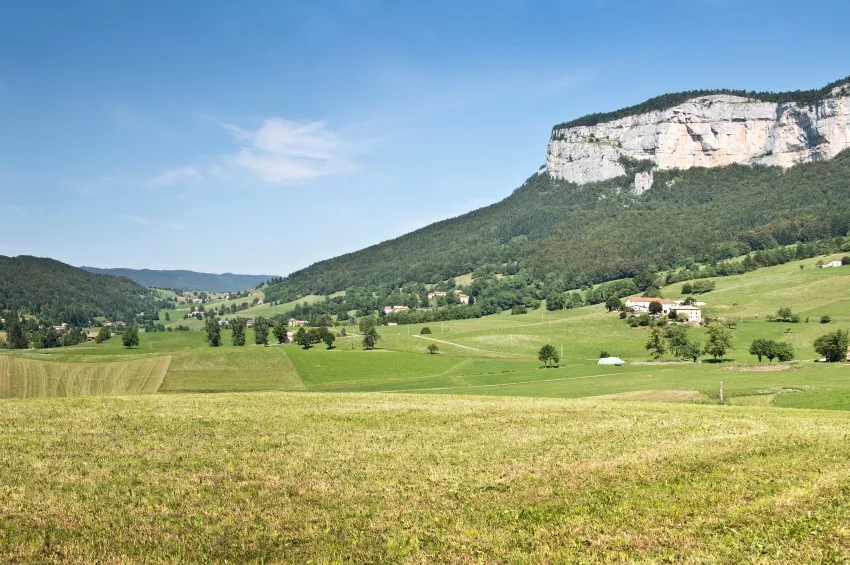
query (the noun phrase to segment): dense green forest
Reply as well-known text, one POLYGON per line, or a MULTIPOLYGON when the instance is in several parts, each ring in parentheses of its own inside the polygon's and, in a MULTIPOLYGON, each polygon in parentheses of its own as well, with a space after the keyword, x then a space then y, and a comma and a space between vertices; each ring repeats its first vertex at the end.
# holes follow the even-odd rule
POLYGON ((203 273, 185 270, 158 270, 118 268, 105 269, 83 266, 82 268, 93 273, 114 275, 128 278, 144 286, 180 290, 201 290, 215 292, 233 292, 254 287, 269 280, 274 277, 267 275, 244 275, 228 273, 220 274, 203 273))
POLYGON ((91 319, 100 316, 113 320, 132 321, 142 312, 154 314, 161 307, 166 307, 157 297, 155 292, 125 278, 108 275, 94 274, 52 259, 23 256, 14 257, 0 256, 0 311, 23 311, 35 315, 43 321, 56 324, 64 322, 74 326, 86 326, 91 319))
POLYGON ((401 285, 408 282, 433 283, 478 270, 511 274, 523 269, 539 280, 559 278, 567 289, 633 276, 641 272, 668 269, 689 261, 712 263, 750 252, 785 245, 847 235, 850 225, 850 150, 829 161, 802 164, 786 170, 776 167, 738 165, 720 168, 656 172, 654 186, 640 197, 631 191, 631 176, 581 186, 553 179, 545 174, 533 176, 504 201, 452 219, 439 222, 396 239, 313 265, 290 275, 266 289, 267 300, 287 301, 309 294, 328 294, 354 286, 401 285))
POLYGON ((781 103, 794 102, 805 106, 833 96, 832 90, 839 86, 844 85, 843 89, 839 92, 839 96, 847 96, 850 92, 850 76, 827 85, 822 88, 802 91, 780 92, 755 92, 739 90, 722 89, 706 90, 696 90, 665 94, 651 98, 641 103, 614 111, 608 112, 592 113, 570 121, 558 124, 553 127, 553 137, 555 131, 565 128, 583 126, 591 126, 610 121, 654 111, 662 111, 681 104, 690 99, 701 96, 725 94, 745 97, 768 102, 781 103))

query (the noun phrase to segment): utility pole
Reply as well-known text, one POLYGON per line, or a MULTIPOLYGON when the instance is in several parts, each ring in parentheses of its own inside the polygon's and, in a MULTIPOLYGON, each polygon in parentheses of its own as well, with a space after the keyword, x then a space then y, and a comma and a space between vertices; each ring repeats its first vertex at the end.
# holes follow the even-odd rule
POLYGON ((724 397, 723 388, 723 383, 721 380, 720 385, 719 394, 719 398, 721 405, 723 402, 724 397))

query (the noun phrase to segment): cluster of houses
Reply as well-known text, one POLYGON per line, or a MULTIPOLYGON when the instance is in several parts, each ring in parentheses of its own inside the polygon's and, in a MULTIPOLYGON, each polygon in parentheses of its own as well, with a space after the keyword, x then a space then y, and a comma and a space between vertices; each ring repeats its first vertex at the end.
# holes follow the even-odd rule
MULTIPOLYGON (((454 292, 457 296, 461 304, 465 305, 469 305, 469 296, 457 289, 455 289, 454 292)), ((442 291, 433 291, 428 293, 427 297, 430 300, 436 297, 445 297, 447 293, 442 291)))
POLYGON ((838 260, 833 260, 831 262, 819 265, 820 268, 827 268, 840 267, 843 265, 842 261, 838 260))
POLYGON ((702 321, 700 303, 693 305, 687 305, 681 300, 676 301, 662 298, 650 297, 628 297, 625 302, 626 309, 633 312, 648 313, 649 309, 651 303, 656 302, 661 304, 663 315, 668 315, 671 311, 675 311, 677 315, 682 315, 686 316, 688 322, 697 324, 702 321))
POLYGON ((409 308, 406 306, 395 306, 384 306, 384 314, 387 315, 394 313, 409 311, 409 308))

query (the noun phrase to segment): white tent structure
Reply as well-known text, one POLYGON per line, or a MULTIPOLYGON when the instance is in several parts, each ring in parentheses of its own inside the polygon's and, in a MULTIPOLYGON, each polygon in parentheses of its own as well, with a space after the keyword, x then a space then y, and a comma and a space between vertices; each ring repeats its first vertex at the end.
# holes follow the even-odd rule
POLYGON ((598 364, 603 365, 613 365, 620 366, 624 364, 624 362, 621 358, 617 357, 606 357, 598 359, 598 364))

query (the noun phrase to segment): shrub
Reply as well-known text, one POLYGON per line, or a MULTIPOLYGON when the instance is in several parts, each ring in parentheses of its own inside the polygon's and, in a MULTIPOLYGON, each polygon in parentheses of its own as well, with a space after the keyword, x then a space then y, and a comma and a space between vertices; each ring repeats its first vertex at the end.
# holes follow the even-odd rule
POLYGON ((602 350, 599 355, 599 358, 605 358, 610 357, 609 353, 605 350, 602 350))
POLYGON ((527 309, 524 305, 520 304, 513 306, 512 310, 511 311, 511 315, 516 315, 525 314, 527 313, 527 309))
POLYGON ((431 329, 428 327, 423 327, 420 332, 420 335, 427 335, 432 333, 431 329))
POLYGON ((831 317, 828 315, 822 315, 820 318, 820 323, 823 324, 827 324, 831 322, 831 317))
POLYGON ((436 354, 438 352, 439 348, 436 344, 428 344, 427 349, 428 353, 432 355, 436 354))
POLYGON ((625 319, 627 317, 627 313, 625 311, 621 311, 619 314, 619 318, 621 319, 625 319))
POLYGON ((682 287, 681 293, 684 294, 691 294, 693 291, 693 287, 691 283, 684 283, 682 287))
POLYGON ((813 346, 816 351, 829 362, 836 362, 844 360, 847 354, 848 340, 848 330, 837 330, 837 331, 821 336, 814 341, 813 346))

